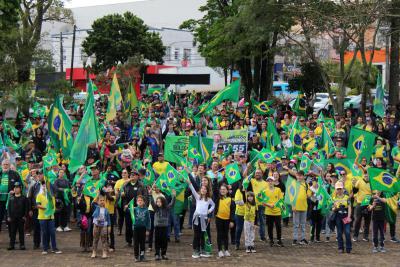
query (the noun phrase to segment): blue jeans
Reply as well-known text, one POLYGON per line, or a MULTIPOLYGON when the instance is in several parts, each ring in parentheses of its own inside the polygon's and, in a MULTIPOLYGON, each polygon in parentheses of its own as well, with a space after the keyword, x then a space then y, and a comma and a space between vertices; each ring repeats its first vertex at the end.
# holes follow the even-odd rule
POLYGON ((57 250, 56 240, 55 235, 55 223, 53 219, 49 220, 38 220, 40 221, 40 225, 42 236, 42 241, 43 251, 48 251, 50 242, 51 240, 51 244, 52 250, 57 250))
POLYGON ((350 232, 350 223, 346 224, 343 223, 342 218, 343 218, 339 213, 336 217, 336 226, 337 234, 338 248, 339 250, 343 250, 344 248, 343 233, 345 234, 346 242, 346 251, 349 252, 351 251, 352 247, 350 232))
POLYGON ((241 235, 243 230, 244 220, 244 216, 239 215, 235 215, 235 223, 236 227, 235 242, 238 247, 240 244, 241 235))
POLYGON ((180 216, 171 212, 170 215, 169 220, 168 235, 167 233, 169 239, 170 236, 171 228, 172 226, 174 230, 174 233, 175 239, 179 239, 180 235, 180 216))
POLYGON ((260 238, 261 240, 265 240, 265 207, 261 205, 259 206, 258 207, 257 215, 258 217, 259 232, 260 238))

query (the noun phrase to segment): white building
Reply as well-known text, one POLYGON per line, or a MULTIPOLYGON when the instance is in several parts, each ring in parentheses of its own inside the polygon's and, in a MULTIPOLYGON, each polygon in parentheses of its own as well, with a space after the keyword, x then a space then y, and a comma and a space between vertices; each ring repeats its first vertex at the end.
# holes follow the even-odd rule
MULTIPOLYGON (((187 19, 196 19, 201 18, 202 14, 197 10, 200 6, 206 3, 206 0, 146 0, 127 3, 71 8, 77 28, 76 35, 74 59, 74 68, 79 68, 83 67, 82 57, 83 49, 81 45, 87 35, 87 31, 91 29, 91 24, 97 19, 106 15, 118 13, 121 14, 128 11, 140 17, 151 30, 159 33, 166 49, 166 56, 164 57, 165 65, 179 66, 186 65, 189 67, 205 67, 205 60, 200 55, 194 43, 194 39, 192 33, 178 29, 180 24, 187 19)), ((44 48, 51 49, 54 56, 54 60, 58 65, 58 69, 64 71, 71 67, 72 49, 72 36, 73 26, 61 23, 45 23, 43 30, 45 35, 42 45, 44 48), (61 40, 60 36, 62 36, 62 44, 63 48, 61 53, 61 40)))

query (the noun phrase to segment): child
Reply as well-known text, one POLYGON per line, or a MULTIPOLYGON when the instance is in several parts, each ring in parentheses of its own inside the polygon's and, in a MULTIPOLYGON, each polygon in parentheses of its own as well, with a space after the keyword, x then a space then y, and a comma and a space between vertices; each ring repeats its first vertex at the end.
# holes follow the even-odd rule
POLYGON ((254 245, 255 232, 255 228, 254 224, 256 220, 256 216, 257 208, 255 200, 254 193, 250 191, 251 192, 247 192, 246 202, 245 206, 244 225, 245 242, 246 250, 247 253, 255 253, 256 251, 254 245))
POLYGON ((242 234, 244 222, 245 205, 244 201, 245 197, 245 193, 243 189, 242 185, 240 185, 235 194, 235 199, 234 197, 236 207, 235 214, 235 219, 236 231, 235 236, 236 250, 239 250, 240 246, 240 239, 242 234))
POLYGON ((373 197, 371 200, 371 205, 368 206, 368 209, 373 212, 372 213, 373 235, 373 239, 374 247, 372 251, 373 253, 382 252, 386 252, 385 248, 384 247, 384 235, 385 213, 385 207, 386 199, 381 197, 383 196, 381 194, 378 190, 373 192, 373 197), (379 246, 381 247, 378 247, 378 232, 379 234, 379 246))
POLYGON ((92 216, 93 218, 93 250, 91 258, 95 258, 96 256, 97 248, 100 237, 101 239, 103 252, 102 257, 104 259, 108 257, 107 252, 108 251, 107 244, 107 234, 109 230, 111 223, 110 219, 110 215, 106 207, 106 197, 100 194, 97 198, 93 203, 95 208, 92 216))
POLYGON ((106 202, 105 206, 107 209, 110 216, 110 222, 111 224, 109 226, 110 230, 108 231, 109 235, 109 251, 112 252, 115 250, 115 241, 114 230, 116 219, 115 214, 115 210, 116 198, 114 189, 113 189, 111 184, 109 183, 106 188, 105 191, 106 202))
POLYGON ((229 257, 231 256, 228 250, 228 246, 229 242, 228 239, 229 229, 233 227, 234 223, 235 202, 228 196, 228 189, 226 185, 222 184, 219 191, 220 195, 217 200, 215 211, 216 216, 215 221, 217 233, 217 237, 218 255, 219 258, 225 257, 229 257))
POLYGON ((283 194, 280 188, 275 186, 275 180, 272 176, 267 178, 268 187, 264 191, 269 200, 266 204, 265 212, 266 218, 267 230, 270 244, 271 248, 274 244, 273 236, 273 232, 274 224, 276 229, 278 242, 277 243, 278 246, 283 246, 281 239, 282 226, 281 223, 281 209, 275 205, 283 198, 283 194))
POLYGON ((319 243, 320 242, 320 233, 321 233, 323 217, 319 208, 318 210, 318 200, 316 194, 318 190, 318 183, 314 180, 313 183, 310 189, 312 193, 312 195, 309 199, 309 216, 311 227, 311 234, 310 241, 319 243))
POLYGON ((210 254, 204 251, 205 247, 204 233, 206 232, 209 220, 207 216, 214 211, 215 205, 211 198, 211 191, 209 187, 202 185, 200 189, 200 194, 196 192, 194 188, 189 179, 188 178, 187 182, 194 198, 195 202, 195 210, 193 216, 192 224, 194 233, 193 240, 193 251, 192 258, 210 257, 210 254))
POLYGON ((136 201, 137 205, 134 209, 133 213, 134 219, 133 227, 134 241, 134 254, 136 262, 143 261, 145 260, 145 247, 146 235, 150 229, 150 217, 148 209, 145 204, 145 200, 142 195, 138 195, 136 201))
POLYGON ((166 254, 168 242, 167 238, 168 224, 169 216, 172 208, 174 207, 176 194, 175 190, 172 190, 172 199, 168 205, 166 198, 162 196, 156 197, 156 201, 154 203, 155 191, 151 197, 151 205, 154 210, 154 220, 155 242, 155 260, 159 261, 159 260, 163 259, 164 260, 168 260, 166 254))
POLYGON ((7 218, 9 225, 10 247, 9 245, 8 250, 14 250, 15 248, 16 235, 18 230, 19 238, 19 242, 20 250, 25 250, 24 239, 24 224, 26 216, 28 212, 28 201, 26 197, 21 194, 21 185, 18 181, 14 185, 14 194, 9 196, 9 199, 7 213, 7 218))

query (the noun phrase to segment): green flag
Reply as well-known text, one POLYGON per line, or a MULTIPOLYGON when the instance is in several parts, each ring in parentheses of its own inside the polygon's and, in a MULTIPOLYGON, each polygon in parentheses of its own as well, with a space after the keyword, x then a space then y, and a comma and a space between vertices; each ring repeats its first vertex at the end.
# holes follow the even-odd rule
POLYGON ((262 204, 266 204, 268 202, 270 198, 266 195, 265 191, 260 191, 262 192, 259 192, 256 196, 257 201, 262 204))
POLYGON ((199 136, 199 144, 200 150, 202 157, 203 162, 208 165, 210 165, 213 159, 212 156, 213 142, 214 142, 213 138, 208 138, 199 136))
POLYGON ((384 196, 386 200, 385 211, 385 217, 387 221, 391 224, 395 224, 398 210, 398 202, 399 198, 397 193, 392 193, 384 192, 384 196))
POLYGON ((3 128, 7 134, 8 133, 9 133, 15 138, 19 137, 19 133, 17 129, 13 126, 6 120, 4 120, 3 123, 3 128))
POLYGON ((179 164, 180 158, 181 158, 187 157, 186 156, 188 152, 189 142, 189 137, 187 136, 167 136, 165 140, 165 142, 164 151, 167 153, 164 153, 164 157, 166 161, 173 162, 179 164), (179 158, 175 155, 179 155, 179 158))
POLYGON ((299 117, 297 117, 293 125, 292 129, 290 133, 290 139, 293 145, 293 154, 297 154, 299 152, 303 151, 302 146, 303 143, 301 135, 301 129, 299 123, 299 117))
POLYGON ((96 180, 90 179, 92 180, 87 181, 82 192, 83 192, 83 194, 91 197, 94 198, 98 195, 100 189, 103 185, 105 183, 101 180, 96 180))
POLYGON ((275 125, 270 118, 268 118, 267 125, 267 137, 266 148, 267 148, 272 151, 275 151, 277 146, 282 143, 281 142, 280 136, 278 133, 275 125))
POLYGON ((323 126, 323 130, 321 138, 321 144, 322 150, 325 154, 325 157, 327 157, 333 153, 334 153, 335 149, 335 146, 324 124, 323 126))
POLYGON ((132 222, 132 225, 136 224, 135 223, 135 217, 134 206, 135 208, 134 202, 134 198, 129 202, 128 206, 132 222))
POLYGON ((90 103, 94 105, 95 101, 94 96, 94 92, 97 91, 97 87, 96 86, 92 81, 93 80, 89 80, 89 81, 86 86, 87 86, 87 95, 84 110, 85 112, 89 103, 90 103), (91 100, 92 102, 89 101, 91 100))
POLYGON ((301 159, 300 166, 300 170, 304 171, 304 173, 308 173, 308 172, 310 169, 312 164, 312 160, 308 157, 305 155, 303 155, 301 159))
POLYGON ((52 106, 50 110, 48 118, 49 132, 51 142, 56 150, 58 151, 62 148, 64 158, 69 158, 70 151, 73 145, 74 140, 73 140, 71 132, 72 128, 72 122, 65 110, 62 104, 62 97, 56 97, 55 101, 52 106))
POLYGON ((155 175, 152 167, 151 166, 150 162, 149 164, 147 164, 145 177, 144 177, 143 181, 144 185, 149 186, 150 186, 154 183, 155 177, 155 175))
POLYGON ((90 103, 87 110, 85 112, 80 126, 75 140, 71 150, 70 156, 70 160, 69 169, 71 173, 74 173, 79 167, 85 163, 87 156, 87 150, 89 145, 97 142, 97 134, 96 119, 95 115, 94 106, 90 103))
POLYGON ((298 193, 300 188, 300 183, 296 180, 289 176, 287 179, 286 183, 286 187, 285 198, 284 202, 289 205, 294 206, 296 205, 298 193))
POLYGON ((377 168, 368 168, 367 172, 370 180, 371 190, 377 190, 383 192, 396 193, 400 192, 400 183, 396 177, 389 172, 389 171, 377 168))
POLYGON ((279 199, 277 203, 274 205, 279 208, 280 208, 281 212, 281 216, 283 220, 284 219, 290 217, 290 212, 289 208, 287 204, 285 204, 283 199, 279 199))
POLYGON ((360 202, 360 206, 366 206, 370 205, 370 202, 372 197, 369 193, 368 195, 365 195, 365 196, 361 203, 360 202))
POLYGON ((201 115, 207 111, 211 110, 215 107, 222 103, 222 102, 227 100, 235 102, 239 102, 240 86, 240 79, 238 79, 230 84, 226 87, 218 92, 211 100, 208 104, 201 109, 200 110, 195 116, 196 117, 201 117, 201 115))
POLYGON ((240 180, 241 180, 241 176, 238 164, 237 163, 234 163, 227 165, 225 169, 225 177, 227 181, 228 184, 230 185, 240 180))
POLYGON ((136 92, 132 84, 132 81, 130 81, 127 95, 125 103, 125 111, 128 112, 129 112, 138 107, 138 102, 139 104, 137 97, 136 92))
POLYGON ((293 105, 293 111, 299 116, 306 116, 306 102, 304 93, 299 93, 293 105))
POLYGON ((318 177, 318 189, 316 193, 316 196, 318 200, 318 204, 317 208, 320 210, 322 215, 326 215, 330 212, 333 202, 332 198, 331 197, 324 187, 323 185, 323 181, 321 177, 318 177))
POLYGON ((383 118, 385 115, 384 96, 384 90, 382 84, 382 78, 380 73, 379 72, 377 79, 376 89, 376 93, 375 98, 373 102, 373 111, 378 117, 383 118))
POLYGON ((249 176, 243 179, 242 185, 244 190, 248 190, 247 189, 250 184, 250 182, 254 174, 254 170, 249 176))
POLYGON ((275 109, 270 108, 269 106, 270 101, 265 101, 259 102, 253 99, 251 99, 252 107, 255 113, 262 115, 271 115, 275 113, 275 109))
POLYGON ((348 144, 347 149, 347 158, 354 159, 358 156, 358 161, 361 162, 361 160, 364 156, 366 158, 368 163, 369 163, 373 150, 375 143, 376 134, 360 129, 352 127, 350 132, 348 144))
POLYGON ((190 159, 194 159, 199 163, 203 161, 203 158, 199 150, 199 141, 198 137, 190 137, 189 139, 188 154, 188 158, 190 159))
POLYGON ((43 164, 44 168, 52 167, 53 166, 58 165, 56 152, 54 150, 50 149, 46 155, 46 156, 43 157, 43 164))
POLYGON ((267 148, 263 148, 260 152, 259 150, 257 157, 263 162, 267 163, 271 163, 276 159, 277 153, 269 150, 267 148))
POLYGON ((26 133, 28 130, 33 131, 33 127, 32 123, 30 119, 28 119, 25 124, 24 129, 23 127, 22 132, 26 133))
POLYGON ((114 74, 108 99, 108 103, 106 117, 106 121, 110 121, 114 119, 115 119, 118 107, 122 100, 121 92, 116 74, 115 72, 114 74))

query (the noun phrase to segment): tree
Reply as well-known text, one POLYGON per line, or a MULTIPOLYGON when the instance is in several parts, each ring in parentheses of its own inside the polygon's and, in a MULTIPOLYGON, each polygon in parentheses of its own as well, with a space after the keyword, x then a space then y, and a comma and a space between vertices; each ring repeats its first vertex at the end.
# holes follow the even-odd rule
POLYGON ((322 79, 322 75, 319 73, 320 69, 312 62, 308 62, 301 65, 301 75, 295 77, 289 81, 289 87, 291 91, 299 90, 305 93, 309 99, 313 96, 318 92, 324 92, 326 91, 324 83, 322 79))
POLYGON ((394 105, 398 104, 399 98, 399 74, 400 70, 399 65, 400 33, 400 0, 391 0, 391 6, 389 10, 390 30, 390 68, 389 91, 389 104, 394 105))
POLYGON ((122 15, 118 14, 108 15, 96 20, 92 25, 92 29, 84 41, 82 45, 86 54, 96 56, 96 63, 93 67, 96 72, 108 70, 119 63, 126 63, 130 57, 140 57, 144 60, 154 61, 159 63, 163 62, 163 57, 165 54, 165 48, 158 33, 151 32, 141 19, 129 12, 127 12, 122 15))
POLYGON ((29 81, 31 67, 34 54, 41 40, 42 28, 42 24, 47 21, 54 21, 70 23, 73 21, 72 17, 72 13, 69 9, 65 9, 61 0, 38 0, 34 1, 28 0, 21 0, 18 12, 19 19, 17 28, 9 34, 7 36, 6 45, 11 48, 7 52, 13 60, 15 64, 17 73, 17 81, 21 83, 29 81))

